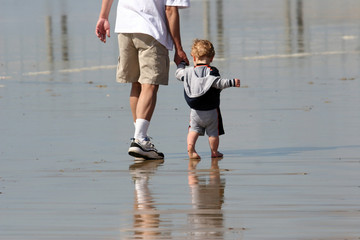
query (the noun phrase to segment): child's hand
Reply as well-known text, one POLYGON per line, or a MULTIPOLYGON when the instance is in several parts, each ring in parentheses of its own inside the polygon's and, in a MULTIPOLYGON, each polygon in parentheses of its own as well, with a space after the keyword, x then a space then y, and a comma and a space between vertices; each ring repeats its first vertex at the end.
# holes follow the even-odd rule
POLYGON ((235 79, 235 87, 240 87, 240 79, 235 79))

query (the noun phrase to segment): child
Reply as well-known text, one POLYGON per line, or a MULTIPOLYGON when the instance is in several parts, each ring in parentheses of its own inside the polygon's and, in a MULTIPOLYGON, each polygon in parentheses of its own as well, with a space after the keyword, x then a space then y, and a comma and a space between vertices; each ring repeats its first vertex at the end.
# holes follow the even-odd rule
POLYGON ((223 153, 218 152, 219 140, 219 135, 225 134, 224 132, 220 110, 220 93, 222 89, 230 87, 240 87, 240 79, 225 79, 221 78, 218 70, 214 67, 209 65, 213 60, 215 53, 214 47, 210 41, 195 39, 192 46, 191 53, 194 63, 194 67, 185 67, 185 63, 183 62, 178 65, 175 75, 177 79, 184 82, 184 95, 187 102, 191 109, 190 114, 190 124, 187 139, 187 144, 188 154, 190 159, 201 158, 195 150, 195 146, 198 136, 204 136, 205 130, 209 138, 209 143, 211 151, 211 158, 223 157, 223 153))

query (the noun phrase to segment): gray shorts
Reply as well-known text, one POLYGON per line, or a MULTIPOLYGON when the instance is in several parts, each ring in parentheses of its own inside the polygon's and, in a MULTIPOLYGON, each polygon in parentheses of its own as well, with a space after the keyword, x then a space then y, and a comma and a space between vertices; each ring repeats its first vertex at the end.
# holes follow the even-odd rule
POLYGON ((169 72, 170 62, 168 49, 151 36, 146 34, 138 33, 119 33, 118 35, 119 55, 117 69, 117 82, 124 83, 129 83, 138 82, 143 84, 168 85, 169 72))
POLYGON ((216 109, 203 111, 191 109, 190 116, 190 122, 189 131, 193 131, 198 133, 201 137, 202 136, 206 133, 209 137, 212 136, 218 136, 224 134, 224 130, 220 110, 219 108, 216 109))

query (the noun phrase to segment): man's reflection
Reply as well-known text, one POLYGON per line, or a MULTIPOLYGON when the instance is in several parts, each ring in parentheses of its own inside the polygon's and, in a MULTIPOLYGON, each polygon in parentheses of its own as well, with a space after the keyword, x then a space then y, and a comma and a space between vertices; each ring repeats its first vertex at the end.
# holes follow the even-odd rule
POLYGON ((134 221, 133 225, 134 229, 134 239, 158 239, 158 237, 161 233, 159 229, 160 221, 160 214, 156 210, 155 204, 150 190, 148 184, 150 178, 155 172, 158 166, 162 164, 165 160, 146 160, 148 161, 139 162, 134 164, 129 167, 135 185, 134 216, 134 221))
POLYGON ((218 239, 224 236, 224 231, 222 206, 224 199, 225 179, 221 177, 218 162, 220 159, 213 158, 211 164, 211 168, 209 172, 195 170, 200 160, 196 159, 191 159, 188 166, 189 172, 188 177, 188 181, 191 191, 192 204, 194 211, 188 215, 189 231, 191 239, 218 239))

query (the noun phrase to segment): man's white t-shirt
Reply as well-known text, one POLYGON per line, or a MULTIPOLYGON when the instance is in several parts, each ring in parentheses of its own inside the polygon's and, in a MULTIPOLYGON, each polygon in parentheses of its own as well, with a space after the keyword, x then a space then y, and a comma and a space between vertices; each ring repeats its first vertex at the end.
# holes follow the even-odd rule
POLYGON ((115 29, 115 33, 142 33, 150 35, 153 37, 166 47, 167 49, 172 50, 173 46, 173 42, 169 32, 167 28, 167 22, 165 14, 165 6, 176 6, 180 8, 185 8, 190 6, 190 0, 119 0, 118 2, 115 29))

